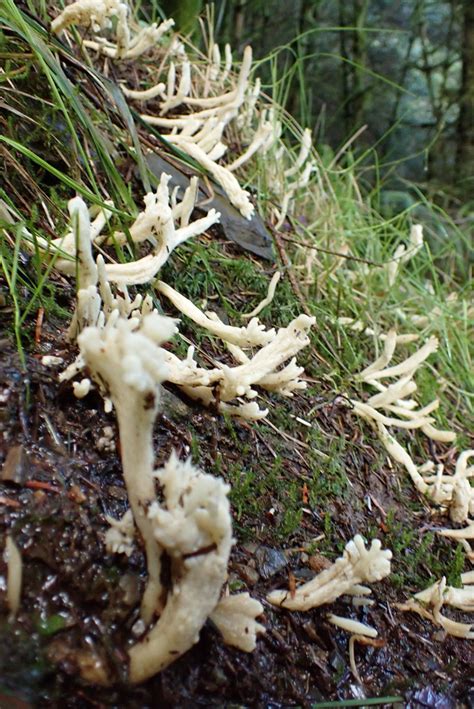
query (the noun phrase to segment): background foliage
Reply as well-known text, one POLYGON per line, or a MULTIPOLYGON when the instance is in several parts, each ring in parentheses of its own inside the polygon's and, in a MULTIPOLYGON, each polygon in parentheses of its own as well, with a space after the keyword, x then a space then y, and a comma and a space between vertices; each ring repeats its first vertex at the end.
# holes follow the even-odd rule
MULTIPOLYGON (((285 99, 288 111, 304 125, 311 126, 320 152, 334 152, 356 134, 353 146, 369 184, 379 183, 389 192, 384 196, 390 207, 401 208, 409 205, 413 190, 407 189, 407 180, 427 189, 441 201, 443 207, 470 199, 474 172, 474 6, 471 0, 405 0, 398 4, 385 0, 296 0, 288 4, 277 0, 215 0, 213 4, 196 0, 164 0, 159 7, 166 13, 178 17, 185 32, 197 26, 198 12, 213 8, 216 37, 240 50, 250 42, 257 58, 270 57, 257 69, 268 91, 279 91, 278 100, 285 99), (280 79, 275 87, 274 77, 277 73, 280 79)), ((465 219, 469 206, 460 217, 465 219)))

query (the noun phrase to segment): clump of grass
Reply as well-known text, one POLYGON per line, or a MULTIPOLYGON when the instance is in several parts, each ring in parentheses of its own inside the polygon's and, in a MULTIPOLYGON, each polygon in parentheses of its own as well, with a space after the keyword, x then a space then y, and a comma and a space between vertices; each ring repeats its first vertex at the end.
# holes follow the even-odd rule
POLYGON ((453 552, 450 545, 438 537, 431 531, 420 532, 416 525, 407 525, 406 521, 397 520, 397 511, 393 508, 388 511, 385 521, 386 529, 385 541, 387 545, 393 550, 395 571, 391 576, 391 582, 397 587, 413 593, 426 587, 443 576, 447 577, 448 584, 455 586, 460 586, 460 575, 464 570, 465 558, 462 546, 458 544, 453 552))

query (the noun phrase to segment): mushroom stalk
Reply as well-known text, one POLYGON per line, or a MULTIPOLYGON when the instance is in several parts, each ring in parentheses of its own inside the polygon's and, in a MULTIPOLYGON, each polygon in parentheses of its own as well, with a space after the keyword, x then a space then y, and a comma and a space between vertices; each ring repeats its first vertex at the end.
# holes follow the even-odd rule
POLYGON ((161 561, 161 550, 154 540, 152 525, 146 514, 148 507, 156 498, 154 481, 150 474, 153 469, 154 460, 152 438, 153 425, 157 411, 157 405, 154 401, 148 410, 143 410, 143 395, 124 402, 123 397, 112 397, 115 408, 120 432, 127 432, 121 438, 121 456, 123 473, 133 517, 143 539, 147 561, 148 579, 141 605, 141 614, 144 622, 148 624, 156 611, 161 610, 161 600, 162 586, 160 581, 161 561))
POLYGON ((155 543, 166 552, 171 561, 171 588, 167 594, 165 607, 157 623, 144 638, 129 650, 130 662, 130 680, 134 683, 142 682, 165 668, 198 641, 201 628, 216 606, 227 575, 227 566, 232 542, 230 508, 227 496, 229 489, 221 480, 205 474, 193 467, 190 461, 180 463, 174 452, 164 467, 155 474, 161 484, 163 492, 163 503, 154 502, 148 510, 148 517, 153 527, 155 543))
POLYGON ((143 639, 129 650, 130 664, 129 676, 132 683, 140 683, 161 671, 191 647, 197 640, 199 631, 218 603, 220 591, 225 579, 228 559, 216 564, 213 553, 205 557, 200 556, 184 561, 185 577, 182 583, 176 586, 168 594, 165 608, 158 622, 143 639), (197 594, 201 599, 198 603, 197 594))
POLYGON ((145 544, 149 577, 141 608, 143 620, 148 623, 156 611, 161 610, 160 556, 161 552, 154 538, 152 525, 147 516, 148 507, 156 498, 153 476, 153 456, 152 433, 159 400, 158 384, 166 378, 166 368, 163 361, 163 350, 157 346, 174 334, 175 328, 173 321, 152 313, 144 317, 141 331, 133 331, 134 322, 111 317, 104 329, 89 326, 78 337, 80 352, 94 380, 115 406, 120 430, 123 471, 133 516, 145 544))

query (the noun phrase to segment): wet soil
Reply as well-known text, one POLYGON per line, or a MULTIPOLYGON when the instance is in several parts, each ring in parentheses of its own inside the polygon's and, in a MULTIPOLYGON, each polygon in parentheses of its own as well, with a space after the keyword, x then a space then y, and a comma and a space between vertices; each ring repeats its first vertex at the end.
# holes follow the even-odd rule
MULTIPOLYGON (((262 602, 266 611, 262 620, 267 630, 252 655, 224 646, 211 622, 204 627, 199 642, 186 655, 145 685, 133 688, 126 684, 126 647, 134 637, 145 576, 144 557, 139 545, 130 558, 105 553, 106 515, 120 516, 128 507, 118 454, 119 444, 114 414, 105 414, 99 396, 92 393, 82 400, 73 398, 70 385, 57 383, 57 370, 41 364, 41 354, 59 355, 69 362, 75 354, 64 337, 64 326, 45 322, 39 347, 27 356, 27 372, 21 370, 13 342, 7 336, 1 341, 0 380, 0 548, 4 547, 6 533, 12 535, 23 558, 23 585, 20 610, 15 620, 9 619, 6 602, 6 565, 0 561, 0 707, 306 707, 323 700, 396 695, 409 707, 469 707, 474 703, 473 644, 446 636, 428 622, 395 609, 394 602, 405 600, 410 589, 397 587, 390 579, 373 586, 374 607, 356 611, 344 597, 330 607, 331 612, 365 621, 379 629, 380 647, 356 645, 356 662, 363 686, 354 679, 348 666, 348 635, 327 623, 328 607, 300 614, 272 608, 264 599, 269 590, 310 578, 341 552, 346 541, 358 532, 383 539, 386 510, 396 508, 399 525, 414 525, 409 506, 416 497, 381 462, 369 432, 362 432, 347 407, 319 382, 316 395, 278 403, 287 416, 311 417, 311 422, 328 441, 346 440, 341 463, 349 476, 340 496, 325 489, 323 506, 312 493, 315 485, 330 487, 330 463, 322 457, 315 477, 318 456, 308 454, 306 426, 294 427, 294 443, 266 424, 252 426, 228 421, 178 398, 175 391, 166 392, 166 414, 157 417, 155 436, 157 467, 166 459, 173 447, 183 457, 191 453, 204 469, 217 471, 237 487, 233 494, 236 540, 229 569, 230 590, 247 590, 262 602), (107 662, 117 678, 113 689, 90 686, 78 678, 85 651, 95 653, 107 662), (293 501, 297 523, 285 516, 285 488, 301 491, 293 501), (105 426, 113 427, 115 450, 98 450, 105 426), (271 471, 273 483, 267 487, 261 482, 271 471), (251 471, 250 483, 242 477, 242 471, 251 471)), ((415 520, 420 528, 434 524, 428 509, 415 520)))

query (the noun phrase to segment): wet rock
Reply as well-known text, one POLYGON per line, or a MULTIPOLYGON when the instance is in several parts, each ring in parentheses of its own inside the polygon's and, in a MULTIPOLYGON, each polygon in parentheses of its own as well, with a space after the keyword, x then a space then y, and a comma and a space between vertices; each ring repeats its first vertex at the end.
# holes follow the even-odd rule
POLYGON ((132 607, 139 602, 140 594, 140 585, 139 578, 134 574, 130 573, 126 573, 120 578, 119 585, 123 593, 123 602, 128 606, 132 607))
POLYGON ((337 676, 342 677, 343 674, 347 667, 347 663, 343 655, 337 650, 335 650, 329 655, 328 662, 331 668, 336 672, 337 676))
POLYGON ((112 485, 108 487, 108 494, 113 498, 117 500, 126 501, 128 500, 128 496, 125 488, 116 485, 112 485))
POLYGON ((431 709, 455 709, 456 705, 455 701, 441 692, 436 691, 430 686, 428 686, 423 688, 415 690, 409 693, 408 697, 409 701, 405 705, 407 709, 420 709, 423 707, 428 707, 431 709))
POLYGON ((26 481, 28 477, 29 459, 22 445, 11 447, 2 468, 1 475, 1 480, 15 483, 21 485, 26 481))
POLYGON ((310 640, 315 641, 315 642, 319 640, 319 638, 314 622, 310 620, 303 622, 302 627, 306 633, 310 640))
POLYGON ((181 419, 190 415, 191 408, 182 400, 172 392, 162 387, 161 394, 162 410, 165 412, 167 417, 173 420, 176 419, 181 419))
POLYGON ((287 559, 285 555, 281 550, 276 550, 265 546, 261 546, 255 551, 255 556, 259 573, 265 579, 269 579, 287 566, 287 559))
POLYGON ((249 586, 254 586, 258 582, 259 578, 259 574, 257 570, 250 565, 242 564, 235 564, 235 570, 238 574, 241 579, 249 586))
POLYGON ((295 569, 293 573, 294 573, 295 578, 302 581, 308 581, 313 579, 315 575, 314 572, 307 568, 302 568, 300 569, 295 569))

